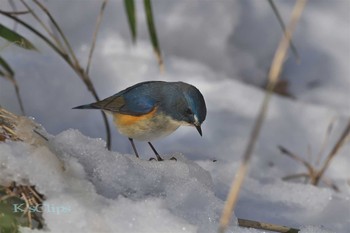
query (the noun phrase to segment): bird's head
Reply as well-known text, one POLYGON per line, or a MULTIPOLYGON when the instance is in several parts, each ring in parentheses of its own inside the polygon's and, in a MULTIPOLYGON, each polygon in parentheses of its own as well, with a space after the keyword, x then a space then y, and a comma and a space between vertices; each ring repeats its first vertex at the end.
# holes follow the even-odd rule
POLYGON ((195 87, 191 85, 185 83, 179 82, 178 85, 179 91, 174 101, 172 110, 174 119, 181 122, 182 124, 187 125, 195 126, 201 136, 202 136, 201 124, 202 124, 206 117, 207 112, 205 102, 203 96, 199 90, 195 87))

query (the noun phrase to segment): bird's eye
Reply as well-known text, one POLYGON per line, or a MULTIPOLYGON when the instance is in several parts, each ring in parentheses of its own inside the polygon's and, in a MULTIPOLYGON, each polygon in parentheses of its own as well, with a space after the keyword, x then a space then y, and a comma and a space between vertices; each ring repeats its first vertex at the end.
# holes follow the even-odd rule
POLYGON ((186 109, 186 114, 191 115, 193 114, 192 110, 189 108, 186 109))

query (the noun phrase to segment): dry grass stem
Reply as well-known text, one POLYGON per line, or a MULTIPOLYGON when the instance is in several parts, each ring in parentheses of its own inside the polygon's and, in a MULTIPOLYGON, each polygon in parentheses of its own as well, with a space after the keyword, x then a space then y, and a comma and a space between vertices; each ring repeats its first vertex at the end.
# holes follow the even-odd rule
POLYGON ((272 65, 268 77, 268 81, 269 81, 263 102, 259 112, 259 114, 254 124, 252 132, 245 152, 243 156, 243 160, 236 174, 236 176, 231 186, 223 211, 222 215, 220 219, 220 223, 218 231, 220 233, 224 233, 227 228, 231 218, 233 210, 238 198, 239 192, 245 178, 254 148, 257 139, 268 108, 269 101, 273 90, 278 80, 288 48, 290 44, 291 36, 295 28, 303 10, 307 0, 298 0, 296 3, 292 13, 290 22, 285 33, 285 35, 281 40, 272 62, 272 65))
MULTIPOLYGON (((298 156, 292 152, 291 152, 287 149, 281 146, 278 146, 279 149, 281 153, 304 165, 308 171, 308 173, 295 174, 286 176, 281 179, 286 180, 298 179, 303 177, 306 178, 305 183, 309 181, 311 184, 316 185, 315 182, 316 181, 320 175, 320 170, 316 169, 311 163, 298 156)), ((339 188, 332 182, 324 177, 320 177, 319 179, 323 181, 325 185, 333 189, 334 191, 339 192, 339 188)))
MULTIPOLYGON (((334 117, 328 126, 325 137, 321 145, 321 148, 316 161, 315 165, 312 165, 312 163, 305 160, 300 156, 298 156, 281 146, 278 147, 282 154, 286 155, 296 161, 301 163, 307 168, 308 172, 307 177, 312 185, 317 186, 321 180, 325 185, 330 187, 335 191, 339 192, 339 188, 331 181, 327 178, 323 177, 325 172, 329 166, 334 157, 338 154, 339 151, 345 143, 349 140, 350 126, 350 118, 345 128, 338 139, 326 158, 323 164, 320 168, 315 168, 315 166, 319 166, 322 156, 325 150, 327 144, 334 124, 335 119, 334 117)), ((283 178, 287 179, 299 178, 298 175, 291 175, 289 176, 283 178)))
POLYGON ((96 24, 95 30, 94 30, 92 43, 91 45, 89 54, 88 59, 87 65, 85 71, 86 74, 90 73, 89 72, 92 59, 92 57, 94 50, 97 38, 98 32, 102 19, 106 5, 108 1, 109 0, 104 0, 101 6, 100 12, 97 19, 96 24))
POLYGON ((330 163, 332 160, 337 154, 340 149, 344 144, 345 143, 350 132, 350 120, 349 118, 348 123, 337 142, 336 143, 327 157, 325 162, 321 169, 319 171, 316 177, 312 183, 312 184, 317 185, 322 177, 327 168, 329 167, 330 163))

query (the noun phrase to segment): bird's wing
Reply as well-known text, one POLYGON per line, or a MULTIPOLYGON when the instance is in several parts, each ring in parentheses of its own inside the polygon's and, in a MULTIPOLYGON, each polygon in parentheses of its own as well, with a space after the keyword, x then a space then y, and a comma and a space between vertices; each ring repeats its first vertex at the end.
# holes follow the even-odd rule
POLYGON ((157 105, 159 101, 157 97, 158 96, 150 95, 152 90, 146 85, 142 85, 131 88, 129 88, 114 95, 105 99, 92 104, 91 103, 92 107, 105 110, 112 112, 132 115, 137 116, 146 114, 153 110, 157 105))

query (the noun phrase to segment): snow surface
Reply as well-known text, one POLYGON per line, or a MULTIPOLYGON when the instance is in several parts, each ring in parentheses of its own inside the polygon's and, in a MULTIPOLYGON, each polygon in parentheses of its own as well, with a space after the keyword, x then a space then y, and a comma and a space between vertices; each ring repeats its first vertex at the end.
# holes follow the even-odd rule
MULTIPOLYGON (((225 176, 237 163, 230 164, 210 161, 200 161, 196 163, 185 158, 184 154, 174 154, 179 161, 170 160, 161 162, 141 160, 130 154, 124 155, 106 150, 104 140, 88 138, 76 130, 70 129, 50 138, 48 144, 36 147, 23 142, 8 142, 0 144, 0 183, 5 184, 12 181, 24 184, 35 184, 39 192, 44 193, 47 199, 43 202, 53 210, 44 212, 45 223, 50 232, 197 232, 215 232, 223 205, 222 190, 228 189, 228 183, 223 183, 225 176)), ((250 177, 245 184, 238 210, 242 216, 257 219, 265 218, 274 223, 297 226, 308 225, 302 228, 302 232, 308 233, 319 232, 345 232, 350 225, 348 208, 349 196, 342 194, 337 194, 329 189, 313 187, 309 185, 288 183, 273 178, 262 181, 250 177)), ((237 228, 234 218, 228 232, 257 232, 259 231, 237 228)), ((21 232, 41 232, 23 228, 21 232)))
MULTIPOLYGON (((38 39, 26 31, 22 31, 39 49, 41 53, 26 51, 9 46, 1 50, 1 54, 15 70, 27 115, 32 116, 51 133, 48 150, 45 146, 35 148, 25 143, 9 142, 0 144, 0 182, 5 183, 11 180, 34 184, 47 196, 46 204, 58 207, 69 207, 70 213, 45 213, 44 217, 50 232, 215 232, 219 215, 249 135, 263 96, 262 90, 246 83, 261 85, 264 81, 274 52, 281 35, 281 30, 266 1, 251 0, 233 1, 181 1, 153 1, 156 22, 165 61, 165 74, 160 74, 148 37, 141 1, 137 1, 139 33, 138 46, 132 46, 122 1, 110 1, 101 28, 91 69, 91 76, 101 99, 140 81, 150 80, 185 81, 197 86, 203 94, 207 103, 208 115, 203 125, 203 138, 192 127, 182 127, 170 136, 154 143, 158 151, 167 158, 175 156, 179 161, 151 162, 147 161, 153 154, 146 143, 135 142, 143 160, 136 160, 127 139, 121 136, 113 129, 113 152, 104 150, 104 129, 99 111, 70 110, 72 107, 94 101, 91 96, 71 69, 38 39)), ((281 145, 316 165, 320 153, 322 160, 334 145, 349 117, 350 35, 350 0, 320 1, 309 1, 295 35, 294 40, 302 59, 298 65, 290 54, 281 77, 289 82, 290 91, 296 100, 274 96, 255 152, 249 175, 243 187, 235 213, 237 217, 301 228, 301 233, 348 233, 350 229, 350 147, 345 145, 332 162, 325 176, 339 187, 341 193, 336 193, 322 183, 320 188, 298 182, 284 182, 282 177, 307 171, 303 166, 280 153, 277 147, 281 145), (323 153, 321 149, 329 125, 334 120, 334 125, 323 153)), ((83 65, 86 61, 100 1, 84 1, 84 12, 79 2, 63 1, 47 1, 48 6, 64 29, 83 65)), ((0 105, 19 114, 19 109, 13 88, 8 81, 0 79, 0 105)), ((294 1, 277 1, 278 6, 287 21, 294 1)), ((262 232, 257 230, 237 228, 234 220, 228 232, 262 232)), ((11 26, 11 21, 0 16, 1 23, 11 26)), ((2 0, 1 7, 10 10, 2 0)), ((37 232, 23 228, 21 232, 37 232)))

